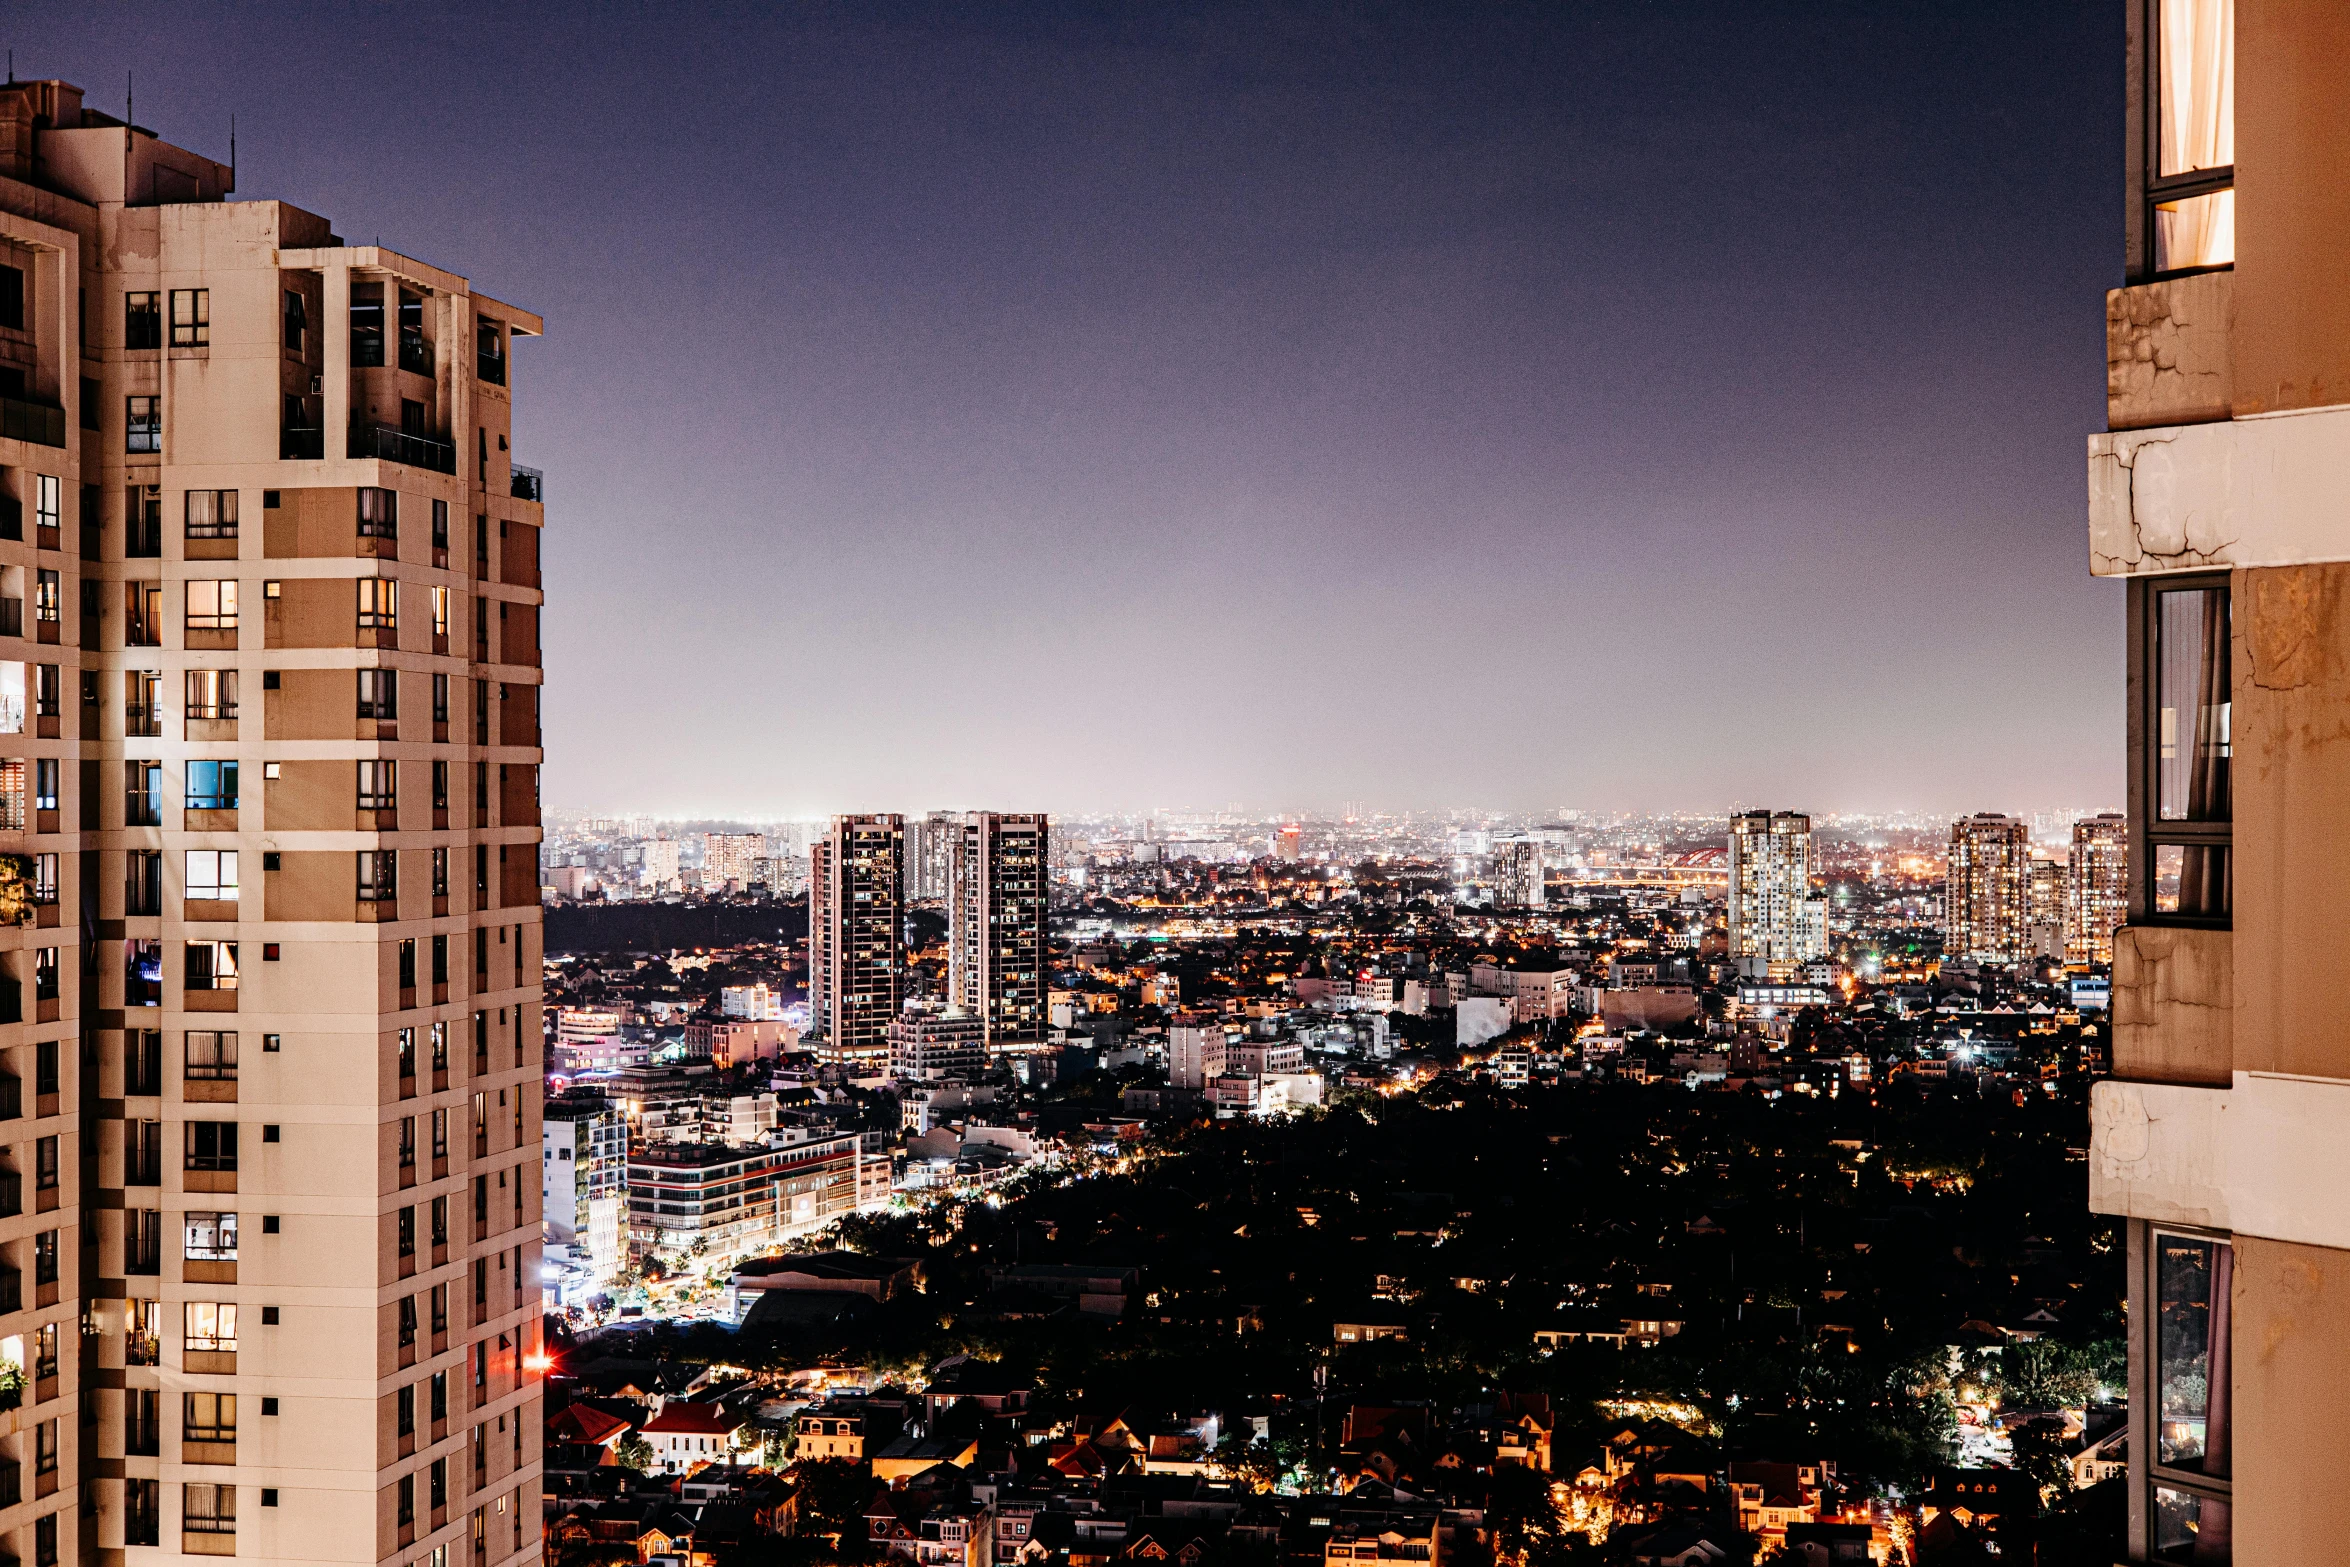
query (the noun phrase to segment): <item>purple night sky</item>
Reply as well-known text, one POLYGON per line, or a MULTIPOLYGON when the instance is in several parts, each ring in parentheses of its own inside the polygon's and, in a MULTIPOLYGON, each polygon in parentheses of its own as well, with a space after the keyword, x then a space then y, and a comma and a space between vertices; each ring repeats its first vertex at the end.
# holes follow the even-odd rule
POLYGON ((2027 3, 1152 6, 226 6, 183 3, 37 7, 10 19, 17 74, 71 79, 113 113, 134 70, 140 123, 218 157, 237 115, 243 196, 285 198, 547 316, 549 337, 517 350, 518 460, 547 469, 550 806, 773 816, 843 809, 1428 806, 2020 810, 2120 800, 2121 593, 2085 576, 2083 437, 2102 423, 2102 291, 2120 281, 2120 8, 2027 3))

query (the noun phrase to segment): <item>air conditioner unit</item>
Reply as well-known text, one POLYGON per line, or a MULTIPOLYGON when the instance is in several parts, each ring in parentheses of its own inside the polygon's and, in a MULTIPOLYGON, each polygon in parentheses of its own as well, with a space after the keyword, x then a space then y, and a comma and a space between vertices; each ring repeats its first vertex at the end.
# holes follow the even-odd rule
POLYGON ((310 394, 315 396, 323 393, 323 374, 315 373, 310 377, 310 394))

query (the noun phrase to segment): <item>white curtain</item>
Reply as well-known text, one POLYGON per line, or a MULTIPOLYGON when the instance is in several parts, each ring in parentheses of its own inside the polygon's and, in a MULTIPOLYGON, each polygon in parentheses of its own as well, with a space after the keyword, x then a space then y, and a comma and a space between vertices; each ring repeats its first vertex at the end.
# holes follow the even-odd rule
POLYGON ((2160 35, 2160 175, 2168 175, 2226 166, 2233 163, 2233 0, 2162 0, 2160 35))
MULTIPOLYGON (((2233 165, 2233 0, 2161 0, 2159 175, 2170 175, 2233 165)), ((2229 264, 2234 260, 2233 190, 2163 205, 2156 210, 2158 267, 2165 270, 2229 264)))

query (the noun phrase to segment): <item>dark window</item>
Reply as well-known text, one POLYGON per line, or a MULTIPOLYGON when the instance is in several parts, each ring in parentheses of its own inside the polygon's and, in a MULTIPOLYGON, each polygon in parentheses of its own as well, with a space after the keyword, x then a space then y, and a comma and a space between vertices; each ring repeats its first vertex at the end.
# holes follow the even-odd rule
POLYGON ((185 1126, 185 1168, 192 1171, 234 1172, 238 1167, 238 1124, 234 1122, 190 1121, 185 1126))
POLYGON ((125 293, 125 348, 132 350, 151 350, 161 347, 162 323, 160 294, 151 291, 125 293))
POLYGON ((25 275, 22 269, 11 265, 0 265, 0 327, 21 330, 25 327, 26 305, 25 275))
POLYGON ((397 491, 382 488, 364 487, 358 490, 358 534, 363 537, 397 538, 397 491))
POLYGON ((506 380, 506 354, 504 337, 500 324, 489 320, 481 320, 476 323, 477 343, 477 375, 481 381, 504 386, 506 380))
POLYGON ((353 368, 374 368, 384 366, 384 342, 385 334, 383 284, 379 282, 354 282, 350 288, 350 359, 353 368))
POLYGON ((287 290, 284 294, 283 325, 284 347, 288 352, 299 355, 305 352, 308 310, 303 294, 294 290, 287 290))

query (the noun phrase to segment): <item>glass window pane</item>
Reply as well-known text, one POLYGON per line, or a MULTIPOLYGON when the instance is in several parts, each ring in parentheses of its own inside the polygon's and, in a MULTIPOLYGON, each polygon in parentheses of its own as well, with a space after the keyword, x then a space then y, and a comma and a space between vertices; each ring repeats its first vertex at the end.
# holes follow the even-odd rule
POLYGON ((2227 918, 2232 907, 2230 850, 2224 845, 2157 844, 2153 848, 2153 884, 2150 901, 2153 913, 2215 919, 2227 918))
POLYGON ((2165 176, 2233 165, 2233 40, 2234 0, 2161 0, 2159 22, 2161 115, 2159 173, 2165 176))
POLYGON ((2226 821, 2230 819, 2230 721, 2231 657, 2228 589, 2221 588, 2162 591, 2156 595, 2156 728, 2158 817, 2165 821, 2226 821))
POLYGON ((2224 1477, 2229 1471, 2228 1411, 2231 1250, 2226 1243, 2158 1233, 2156 1237, 2157 1463, 2224 1477))
POLYGON ((2172 1487, 2156 1487, 2153 1526, 2153 1554, 2158 1561, 2224 1565, 2232 1560, 2230 1502, 2202 1497, 2172 1487))
POLYGON ((2223 191, 2159 204, 2155 207, 2155 267, 2160 273, 2234 264, 2234 190, 2223 191))

